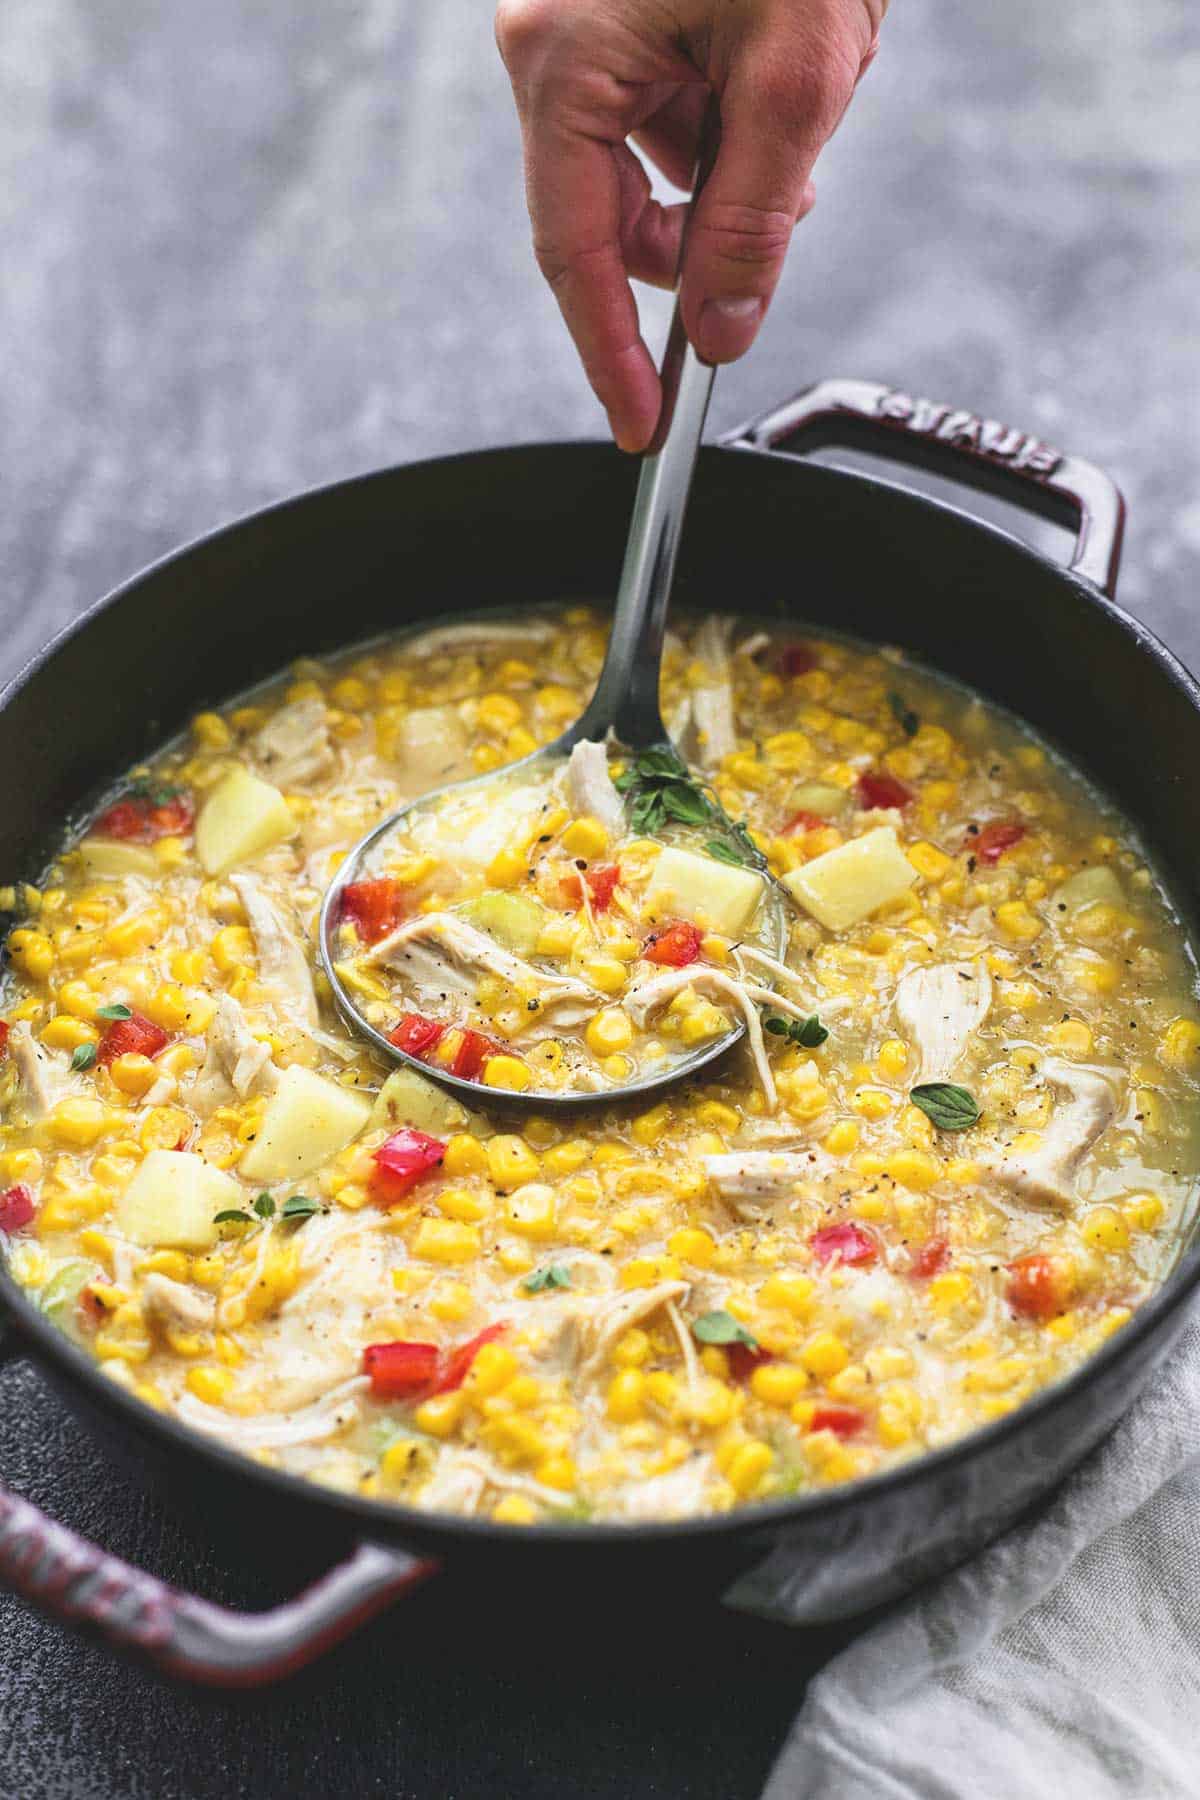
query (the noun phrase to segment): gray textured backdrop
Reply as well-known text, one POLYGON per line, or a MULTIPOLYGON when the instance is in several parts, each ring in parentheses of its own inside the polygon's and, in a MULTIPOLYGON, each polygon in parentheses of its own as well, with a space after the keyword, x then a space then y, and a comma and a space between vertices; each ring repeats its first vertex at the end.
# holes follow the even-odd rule
MULTIPOLYGON (((520 192, 517 135, 483 0, 4 0, 0 15, 0 673, 109 585, 193 532, 299 487, 373 465, 479 444, 599 431, 600 420, 531 263, 520 192)), ((1200 439, 1195 321, 1200 251, 1200 29, 1195 0, 895 0, 879 60, 819 172, 819 195, 758 348, 718 382, 714 423, 729 425, 823 372, 879 376, 999 415, 1107 464, 1132 504, 1122 596, 1199 665, 1200 439)), ((719 1650, 728 1680, 651 1669, 631 1685, 600 1660, 487 1678, 433 1599, 288 1697, 242 1704, 175 1697, 0 1602, 0 1795, 5 1799, 312 1793, 467 1796, 551 1792, 728 1796, 754 1792, 819 1646, 772 1648, 729 1627, 719 1650), (372 1694, 373 1659, 408 1670, 408 1681, 372 1694), (410 1630, 424 1632, 422 1676, 411 1672, 410 1630)), ((32 1373, 9 1369, 0 1388, 0 1476, 175 1579, 249 1598, 226 1542, 145 1502, 137 1479, 106 1468, 32 1373)))

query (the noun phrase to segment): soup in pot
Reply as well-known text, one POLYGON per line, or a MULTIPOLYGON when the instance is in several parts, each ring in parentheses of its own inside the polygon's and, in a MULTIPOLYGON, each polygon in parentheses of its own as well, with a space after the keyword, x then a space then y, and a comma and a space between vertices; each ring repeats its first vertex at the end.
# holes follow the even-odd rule
POLYGON ((404 801, 527 755, 581 713, 604 653, 604 617, 576 607, 437 627, 296 668, 228 707, 203 713, 73 835, 38 887, 15 889, 0 1012, 0 1223, 14 1277, 113 1382, 259 1460, 337 1488, 420 1508, 509 1521, 676 1518, 827 1487, 886 1469, 1010 1412, 1117 1332, 1169 1269, 1194 1202, 1200 1018, 1189 946, 1134 832, 1076 773, 1012 717, 898 654, 719 617, 679 625, 664 657, 663 709, 679 758, 587 745, 547 787, 514 775, 487 817, 429 807, 347 889, 337 929, 338 965, 373 1020, 422 1066, 387 1067, 338 1020, 314 953, 324 888, 352 843, 404 801), (740 1022, 740 1044, 652 1105, 505 1118, 494 1093, 612 1087, 681 1062, 740 1022), (467 1105, 430 1079, 441 1067, 474 1084, 467 1105))

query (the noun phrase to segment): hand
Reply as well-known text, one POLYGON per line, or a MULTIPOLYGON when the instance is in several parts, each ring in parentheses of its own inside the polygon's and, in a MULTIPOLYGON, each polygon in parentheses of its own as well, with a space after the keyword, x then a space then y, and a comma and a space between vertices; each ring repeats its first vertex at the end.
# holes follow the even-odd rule
POLYGON ((670 288, 677 276, 685 206, 664 207, 651 199, 649 178, 625 140, 631 137, 678 186, 691 187, 700 121, 711 90, 719 96, 722 144, 692 221, 680 291, 685 328, 698 353, 713 364, 733 361, 752 345, 776 285, 794 225, 813 205, 812 169, 873 55, 887 0, 500 0, 495 30, 519 108, 535 251, 620 447, 634 452, 646 447, 657 421, 660 402, 658 374, 640 334, 630 277, 670 288))

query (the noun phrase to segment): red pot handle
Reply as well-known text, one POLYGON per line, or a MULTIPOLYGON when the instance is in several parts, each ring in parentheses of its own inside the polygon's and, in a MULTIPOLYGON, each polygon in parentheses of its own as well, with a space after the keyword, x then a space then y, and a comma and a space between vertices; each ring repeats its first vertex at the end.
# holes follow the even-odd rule
POLYGON ((1023 484, 1049 492, 1066 501, 1078 518, 1078 535, 1069 570, 1111 597, 1115 593, 1126 509, 1119 488, 1101 468, 1081 458, 1065 455, 1032 435, 961 409, 930 401, 878 383, 852 379, 828 379, 814 385, 789 402, 721 438, 723 445, 769 452, 814 423, 849 419, 960 458, 980 469, 999 470, 1023 484))
POLYGON ((252 1687, 279 1680, 318 1656, 436 1569, 437 1563, 367 1542, 297 1597, 259 1614, 240 1613, 179 1591, 102 1550, 24 1501, 0 1488, 0 1581, 55 1617, 96 1629, 119 1648, 135 1651, 172 1676, 211 1686, 252 1687))

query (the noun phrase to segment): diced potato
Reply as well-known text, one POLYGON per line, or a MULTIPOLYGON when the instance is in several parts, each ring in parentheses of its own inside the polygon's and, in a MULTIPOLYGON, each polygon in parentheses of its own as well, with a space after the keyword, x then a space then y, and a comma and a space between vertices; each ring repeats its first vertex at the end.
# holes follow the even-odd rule
POLYGON ((800 785, 791 792, 787 803, 794 812, 805 812, 825 818, 832 817, 845 809, 848 798, 846 790, 830 784, 815 782, 800 785))
POLYGON ((402 1067, 389 1074, 375 1101, 369 1120, 371 1128, 384 1128, 390 1133, 406 1125, 440 1137, 463 1131, 469 1123, 469 1114, 457 1100, 412 1068, 402 1067))
POLYGON ((748 927, 761 901, 764 889, 762 876, 753 871, 719 862, 713 858, 672 847, 661 852, 645 894, 645 906, 655 913, 706 924, 713 931, 736 937, 748 927))
POLYGON ((527 956, 534 951, 548 916, 546 909, 535 900, 527 897, 498 891, 486 891, 462 907, 462 913, 474 926, 495 938, 503 947, 516 954, 527 956))
POLYGON ((1050 903, 1053 910, 1058 911, 1064 907, 1070 912, 1079 911, 1098 902, 1106 903, 1118 908, 1124 908, 1126 898, 1118 878, 1107 865, 1096 865, 1082 870, 1067 880, 1052 894, 1050 903))
POLYGON ((122 1235, 143 1246, 199 1251, 210 1248, 219 1237, 214 1215, 223 1210, 242 1207, 245 1195, 236 1180, 193 1153, 158 1149, 151 1150, 116 1203, 116 1220, 122 1235))
POLYGON ((144 846, 93 837, 84 839, 80 845, 83 873, 94 879, 117 879, 129 874, 157 880, 161 873, 161 867, 153 851, 144 846))
POLYGON ((414 793, 452 781, 467 770, 467 734, 456 707, 446 705, 412 709, 399 724, 396 734, 396 755, 401 764, 406 787, 414 793))
POLYGON ((296 822, 280 790, 240 766, 231 771, 214 789, 200 810, 195 829, 195 850, 202 866, 209 876, 221 875, 238 864, 247 862, 295 834, 296 822))
POLYGON ((283 1070, 277 1089, 269 1101, 253 1143, 241 1159, 240 1172, 249 1179, 270 1184, 285 1179, 297 1179, 316 1169, 363 1131, 371 1112, 370 1100, 297 1064, 283 1070))
POLYGON ((783 878, 782 886, 823 926, 830 931, 846 930, 910 889, 918 874, 900 848, 894 828, 881 827, 821 855, 783 878))

